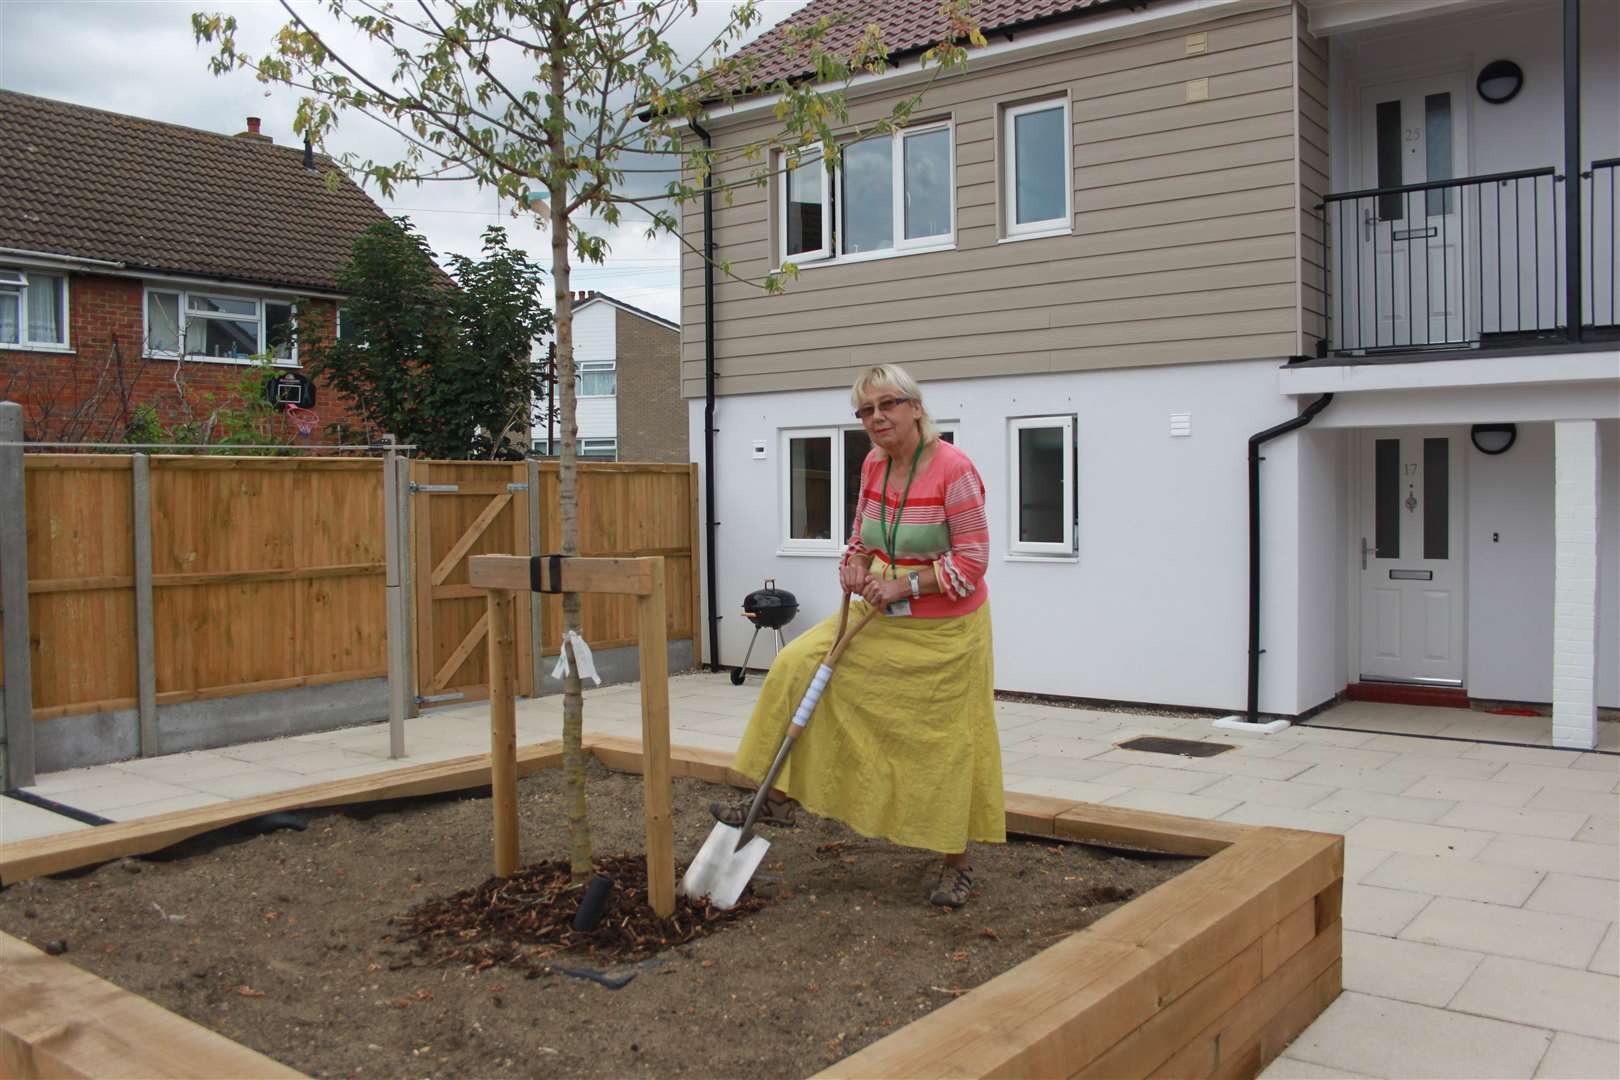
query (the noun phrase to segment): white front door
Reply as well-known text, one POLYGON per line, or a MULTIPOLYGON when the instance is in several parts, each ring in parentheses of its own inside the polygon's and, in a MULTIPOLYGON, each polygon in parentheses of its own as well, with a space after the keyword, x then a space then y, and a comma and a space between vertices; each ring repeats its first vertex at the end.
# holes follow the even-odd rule
MULTIPOLYGON (((1355 252, 1361 348, 1408 347, 1469 341, 1463 245, 1465 188, 1451 187, 1368 196, 1343 205, 1340 213, 1351 212, 1359 241, 1355 252)), ((1389 189, 1465 176, 1466 101, 1454 75, 1367 87, 1362 94, 1362 189, 1389 189)))
POLYGON ((1361 674, 1363 678, 1445 685, 1462 685, 1464 644, 1462 458, 1467 434, 1444 430, 1394 429, 1365 432, 1358 451, 1361 477, 1361 674))

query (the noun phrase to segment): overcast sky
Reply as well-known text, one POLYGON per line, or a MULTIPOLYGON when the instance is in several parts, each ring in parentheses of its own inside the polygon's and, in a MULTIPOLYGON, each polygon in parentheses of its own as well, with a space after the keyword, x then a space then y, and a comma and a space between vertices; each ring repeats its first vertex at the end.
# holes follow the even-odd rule
MULTIPOLYGON (((208 71, 209 49, 194 42, 189 22, 192 11, 226 12, 238 18, 238 46, 261 55, 287 16, 274 0, 0 0, 0 87, 8 89, 227 134, 243 131, 246 116, 262 117, 262 130, 281 144, 298 144, 291 128, 298 92, 263 86, 245 71, 217 78, 208 71)), ((390 212, 409 215, 436 252, 477 256, 483 229, 492 223, 505 226, 515 246, 526 249, 541 265, 549 265, 550 239, 526 217, 513 218, 511 205, 469 183, 436 183, 400 189, 392 199, 383 199, 373 187, 366 190, 390 212)), ((604 266, 575 265, 573 287, 600 290, 669 319, 679 319, 678 244, 669 236, 646 240, 643 226, 630 225, 612 232, 613 252, 604 266)), ((382 161, 398 159, 394 135, 367 118, 351 112, 328 138, 325 149, 335 155, 348 152, 382 161)), ((700 0, 698 17, 680 27, 676 47, 699 48, 729 22, 733 0, 700 0)), ((808 0, 761 0, 765 27, 781 19, 808 0)), ((321 5, 298 3, 298 9, 320 27, 332 26, 321 5)))

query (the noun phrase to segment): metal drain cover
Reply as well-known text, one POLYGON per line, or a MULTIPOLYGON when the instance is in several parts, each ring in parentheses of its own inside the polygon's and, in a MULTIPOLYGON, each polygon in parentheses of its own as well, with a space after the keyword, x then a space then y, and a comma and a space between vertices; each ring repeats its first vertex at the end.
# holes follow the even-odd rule
POLYGON ((1119 748, 1144 752, 1203 758, 1211 757, 1235 748, 1232 744, 1154 736, 1132 738, 1117 744, 1119 748))

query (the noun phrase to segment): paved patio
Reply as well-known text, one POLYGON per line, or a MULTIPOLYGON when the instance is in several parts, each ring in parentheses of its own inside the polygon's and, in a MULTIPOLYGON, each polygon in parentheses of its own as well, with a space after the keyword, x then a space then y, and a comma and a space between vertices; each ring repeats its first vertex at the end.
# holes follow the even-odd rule
MULTIPOLYGON (((1008 789, 1202 817, 1341 833, 1346 837, 1344 994, 1264 1073, 1267 1078, 1352 1077, 1620 1077, 1620 756, 1500 743, 1546 743, 1548 720, 1351 702, 1319 715, 1310 725, 1267 736, 1213 730, 1208 720, 1007 703, 997 704, 1008 789), (1239 749, 1203 760, 1121 750, 1115 744, 1139 733, 1227 741, 1239 749)), ((117 821, 398 767, 387 758, 387 725, 374 726, 44 775, 31 791, 117 821)), ((670 681, 672 738, 678 745, 735 748, 758 691, 756 679, 734 688, 724 675, 689 675, 670 681)), ((438 710, 408 722, 408 765, 488 750, 487 710, 475 705, 438 710)), ((632 685, 588 691, 586 729, 603 734, 639 736, 639 691, 632 685)), ((7 842, 86 826, 8 798, 0 806, 0 840, 7 842)), ((519 741, 555 739, 560 727, 560 698, 519 702, 519 741)), ((1620 750, 1620 725, 1604 724, 1601 750, 1620 750)))

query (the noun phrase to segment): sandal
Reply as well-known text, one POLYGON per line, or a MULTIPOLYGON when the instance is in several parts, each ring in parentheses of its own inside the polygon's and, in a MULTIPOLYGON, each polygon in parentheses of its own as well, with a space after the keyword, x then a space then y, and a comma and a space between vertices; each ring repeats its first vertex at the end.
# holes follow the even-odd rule
POLYGON ((968 901, 973 883, 971 866, 953 866, 948 864, 942 867, 938 881, 929 898, 931 903, 942 907, 954 909, 963 907, 968 901))
MULTIPOLYGON (((754 824, 783 828, 790 828, 796 825, 794 818, 798 805, 792 798, 777 798, 768 795, 754 824)), ((741 796, 729 806, 718 801, 709 803, 710 814, 719 822, 734 828, 741 828, 752 805, 754 793, 741 796)))

